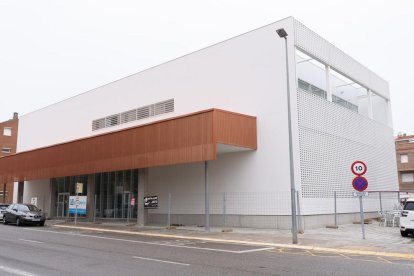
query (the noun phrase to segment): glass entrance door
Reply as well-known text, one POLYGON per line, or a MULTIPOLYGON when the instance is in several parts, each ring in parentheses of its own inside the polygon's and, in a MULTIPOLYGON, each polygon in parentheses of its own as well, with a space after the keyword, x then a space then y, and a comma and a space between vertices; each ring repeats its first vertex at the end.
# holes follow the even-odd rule
POLYGON ((57 207, 57 211, 56 213, 58 218, 66 218, 68 217, 69 205, 69 193, 60 193, 58 194, 57 207))

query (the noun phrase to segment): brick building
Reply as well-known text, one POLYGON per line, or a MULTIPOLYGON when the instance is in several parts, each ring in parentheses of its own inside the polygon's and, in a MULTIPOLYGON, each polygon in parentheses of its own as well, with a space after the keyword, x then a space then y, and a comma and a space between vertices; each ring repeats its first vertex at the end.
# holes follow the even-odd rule
POLYGON ((400 190, 409 190, 414 191, 414 135, 408 135, 404 134, 398 136, 395 140, 397 159, 397 163, 399 183, 400 190))
MULTIPOLYGON (((6 156, 16 153, 17 140, 18 130, 18 114, 14 112, 13 118, 6 121, 0 123, 0 147, 1 149, 0 154, 0 158, 6 156)), ((13 199, 13 183, 0 183, 0 202, 8 203, 12 203, 13 199)))

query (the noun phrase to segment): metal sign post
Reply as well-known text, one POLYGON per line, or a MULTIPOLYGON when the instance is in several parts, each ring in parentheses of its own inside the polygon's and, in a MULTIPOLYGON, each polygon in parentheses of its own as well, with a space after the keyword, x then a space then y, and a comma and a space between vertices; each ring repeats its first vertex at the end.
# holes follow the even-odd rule
POLYGON ((365 239, 365 233, 364 220, 363 203, 362 199, 362 195, 359 195, 360 209, 361 224, 362 232, 362 238, 365 239))
POLYGON ((77 218, 79 202, 79 194, 82 194, 83 190, 83 183, 78 182, 77 184, 76 182, 76 194, 75 211, 75 226, 77 223, 77 218))
POLYGON ((352 163, 351 168, 352 173, 356 175, 357 176, 353 179, 352 184, 353 188, 359 192, 354 192, 354 196, 358 196, 359 197, 360 209, 361 227, 362 233, 362 238, 365 239, 365 224, 363 208, 363 204, 362 197, 368 195, 368 193, 363 191, 367 190, 368 184, 368 180, 364 177, 362 175, 366 174, 367 168, 366 164, 362 161, 359 161, 359 160, 352 163))

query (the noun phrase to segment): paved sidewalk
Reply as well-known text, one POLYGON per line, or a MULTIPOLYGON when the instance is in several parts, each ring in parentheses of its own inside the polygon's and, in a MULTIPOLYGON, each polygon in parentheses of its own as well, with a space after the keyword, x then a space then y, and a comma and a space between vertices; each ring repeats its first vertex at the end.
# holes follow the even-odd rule
MULTIPOLYGON (((304 234, 298 234, 299 245, 307 248, 311 247, 346 250, 394 253, 402 253, 414 255, 414 237, 410 236, 405 238, 400 235, 398 226, 396 228, 379 226, 376 222, 365 225, 366 235, 366 239, 362 240, 361 227, 359 224, 350 224, 342 225, 337 229, 322 228, 316 229, 306 230, 304 234)), ((267 244, 292 245, 292 237, 289 230, 277 230, 234 228, 232 232, 221 232, 222 228, 211 227, 209 232, 205 232, 203 227, 189 226, 178 227, 175 229, 167 229, 164 227, 137 227, 134 225, 128 225, 120 223, 97 223, 79 222, 76 227, 86 227, 90 230, 121 231, 124 233, 129 233, 148 235, 172 236, 172 238, 181 237, 192 239, 210 239, 235 242, 258 243, 267 244)), ((67 223, 60 221, 47 221, 47 225, 52 226, 62 226, 75 227, 74 222, 67 223)))

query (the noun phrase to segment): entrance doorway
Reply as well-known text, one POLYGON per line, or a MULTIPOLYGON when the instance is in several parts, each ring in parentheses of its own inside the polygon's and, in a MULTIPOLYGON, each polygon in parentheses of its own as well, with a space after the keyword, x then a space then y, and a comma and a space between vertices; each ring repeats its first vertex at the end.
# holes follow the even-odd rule
POLYGON ((69 210, 69 198, 70 194, 68 193, 60 193, 58 194, 57 203, 57 208, 56 213, 58 218, 68 218, 69 210))

